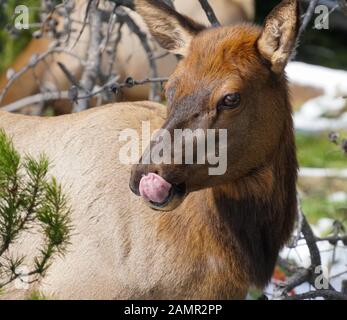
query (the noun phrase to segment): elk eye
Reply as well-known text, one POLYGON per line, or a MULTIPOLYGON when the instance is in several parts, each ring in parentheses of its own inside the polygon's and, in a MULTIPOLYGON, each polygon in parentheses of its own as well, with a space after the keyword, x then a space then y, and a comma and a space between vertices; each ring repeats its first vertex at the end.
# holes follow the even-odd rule
POLYGON ((235 108, 239 106, 241 101, 241 97, 240 93, 234 93, 226 95, 222 98, 218 106, 221 109, 231 109, 235 108))

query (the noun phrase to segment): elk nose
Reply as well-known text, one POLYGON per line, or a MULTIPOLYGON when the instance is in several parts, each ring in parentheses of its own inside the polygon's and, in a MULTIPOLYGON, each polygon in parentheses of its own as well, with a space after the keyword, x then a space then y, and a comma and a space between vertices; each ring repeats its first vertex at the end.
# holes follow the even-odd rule
POLYGON ((136 195, 138 196, 142 196, 140 194, 139 187, 134 185, 131 180, 129 183, 129 187, 132 192, 136 195))

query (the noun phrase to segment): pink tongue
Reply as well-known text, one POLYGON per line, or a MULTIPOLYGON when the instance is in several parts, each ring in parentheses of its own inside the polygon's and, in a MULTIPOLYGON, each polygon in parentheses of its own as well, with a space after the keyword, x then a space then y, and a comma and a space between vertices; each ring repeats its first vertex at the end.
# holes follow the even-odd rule
POLYGON ((142 177, 139 186, 139 190, 142 197, 147 200, 157 203, 163 203, 167 198, 171 189, 171 184, 166 181, 158 175, 153 173, 149 173, 148 175, 142 177))

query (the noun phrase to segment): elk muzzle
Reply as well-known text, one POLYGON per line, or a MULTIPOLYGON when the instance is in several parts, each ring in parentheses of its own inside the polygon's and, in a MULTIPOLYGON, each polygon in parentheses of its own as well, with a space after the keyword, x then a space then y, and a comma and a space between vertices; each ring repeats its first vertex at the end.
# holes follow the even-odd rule
POLYGON ((159 173, 159 170, 151 170, 151 166, 139 165, 135 165, 133 168, 130 180, 129 186, 132 192, 138 196, 141 196, 145 203, 154 210, 165 211, 171 211, 178 207, 183 201, 186 195, 186 183, 175 183, 172 181, 164 179, 165 175, 159 173))

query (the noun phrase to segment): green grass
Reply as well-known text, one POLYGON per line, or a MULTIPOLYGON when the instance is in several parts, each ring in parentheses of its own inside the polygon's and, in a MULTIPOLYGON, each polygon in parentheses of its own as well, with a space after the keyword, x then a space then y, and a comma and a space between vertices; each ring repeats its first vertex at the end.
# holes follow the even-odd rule
MULTIPOLYGON (((339 168, 337 169, 347 168, 347 155, 342 151, 340 147, 329 141, 327 132, 316 136, 300 134, 296 134, 297 151, 299 163, 301 167, 325 168, 339 168)), ((302 208, 311 223, 315 223, 321 218, 327 218, 343 220, 347 218, 347 202, 330 202, 328 196, 337 191, 346 191, 346 189, 342 190, 339 188, 343 185, 334 184, 332 181, 322 180, 318 180, 316 185, 306 179, 306 182, 301 180, 301 184, 306 185, 302 202, 302 208)), ((347 137, 347 133, 340 133, 340 137, 347 137)))
POLYGON ((47 300, 49 299, 40 292, 38 291, 33 291, 27 298, 27 300, 47 300))
MULTIPOLYGON (((297 134, 296 137, 297 150, 298 158, 300 166, 304 167, 323 168, 347 168, 347 157, 338 146, 329 141, 328 134, 322 134, 314 136, 302 134, 297 134)), ((347 136, 347 134, 340 134, 343 136, 347 136)))
POLYGON ((311 195, 302 199, 302 207, 303 211, 306 215, 311 223, 317 223, 319 219, 324 218, 328 218, 342 221, 347 222, 346 217, 347 219, 347 202, 334 202, 330 201, 326 196, 322 195, 311 195))

